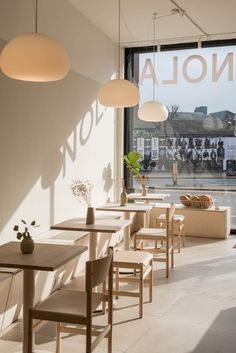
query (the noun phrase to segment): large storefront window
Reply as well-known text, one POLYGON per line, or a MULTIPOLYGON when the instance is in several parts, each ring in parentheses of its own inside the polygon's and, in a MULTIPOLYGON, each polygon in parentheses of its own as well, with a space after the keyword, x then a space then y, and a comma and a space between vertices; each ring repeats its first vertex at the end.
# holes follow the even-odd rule
MULTIPOLYGON (((232 219, 232 228, 236 228, 236 224, 234 200, 236 188, 236 103, 235 95, 236 89, 236 40, 219 46, 205 47, 211 43, 205 43, 204 48, 183 48, 176 50, 166 47, 164 51, 155 53, 155 67, 153 67, 153 56, 152 49, 134 49, 129 56, 127 68, 127 77, 133 76, 138 83, 141 97, 140 104, 152 99, 152 87, 154 79, 156 95, 155 99, 165 104, 169 112, 169 118, 164 122, 143 122, 137 118, 138 107, 126 111, 125 152, 132 150, 138 151, 141 156, 142 172, 148 176, 149 186, 154 189, 165 189, 172 190, 171 194, 176 202, 184 190, 208 190, 214 197, 217 203, 231 207, 232 219)), ((135 179, 131 179, 127 177, 126 183, 131 182, 133 187, 138 187, 135 179)))

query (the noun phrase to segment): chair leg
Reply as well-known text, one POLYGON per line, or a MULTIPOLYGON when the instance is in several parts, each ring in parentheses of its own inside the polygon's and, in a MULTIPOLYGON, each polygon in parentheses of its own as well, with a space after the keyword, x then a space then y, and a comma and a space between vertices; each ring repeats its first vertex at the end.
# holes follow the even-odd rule
POLYGON ((61 326, 61 324, 62 323, 58 322, 56 324, 56 353, 60 353, 61 351, 61 328, 60 330, 61 326))
POLYGON ((151 270, 149 276, 149 301, 152 302, 153 292, 153 260, 150 261, 151 270))
POLYGON ((108 334, 107 341, 108 339, 107 345, 108 343, 108 353, 112 353, 112 334, 113 326, 112 328, 113 322, 113 300, 111 303, 109 300, 108 305, 108 324, 112 325, 111 326, 110 330, 108 334))
POLYGON ((185 236, 185 229, 184 224, 183 222, 182 229, 182 243, 184 248, 185 246, 185 239, 186 241, 185 236))
POLYGON ((28 353, 32 353, 33 349, 33 321, 32 314, 31 310, 29 310, 28 315, 28 345, 27 349, 28 353))
MULTIPOLYGON (((106 302, 104 299, 102 302, 102 313, 105 314, 106 312, 106 302)), ((103 284, 103 293, 106 293, 106 280, 103 284)))
POLYGON ((86 328, 86 353, 92 353, 92 323, 90 322, 88 322, 86 328))
POLYGON ((134 237, 133 241, 134 239, 133 247, 136 252, 137 248, 137 244, 136 233, 135 232, 134 237))
POLYGON ((115 274, 115 290, 117 294, 116 294, 115 298, 117 299, 119 298, 118 294, 119 288, 119 269, 120 268, 116 267, 115 274))
POLYGON ((181 244, 181 232, 179 229, 178 236, 178 251, 180 254, 181 244))
POLYGON ((112 353, 112 329, 111 329, 108 335, 108 353, 112 353))
POLYGON ((167 254, 166 261, 166 278, 170 277, 169 276, 169 254, 167 254))
POLYGON ((142 318, 143 316, 143 291, 144 287, 143 272, 143 265, 141 264, 139 268, 140 281, 139 282, 139 293, 140 291, 139 296, 139 317, 142 318))
POLYGON ((171 268, 174 268, 174 250, 173 241, 172 239, 172 243, 171 256, 171 268))

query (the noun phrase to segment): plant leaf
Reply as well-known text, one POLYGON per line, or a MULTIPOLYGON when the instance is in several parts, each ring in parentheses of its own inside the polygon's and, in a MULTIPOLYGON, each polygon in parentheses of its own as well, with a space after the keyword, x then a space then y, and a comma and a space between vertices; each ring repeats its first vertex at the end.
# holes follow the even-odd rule
POLYGON ((34 219, 31 223, 32 226, 35 226, 36 222, 34 219))
POLYGON ((21 222, 24 224, 26 224, 26 220, 25 222, 22 218, 21 222))
POLYGON ((13 229, 14 231, 18 231, 19 228, 18 225, 15 225, 13 229))
POLYGON ((16 237, 18 237, 16 238, 20 240, 22 236, 23 235, 19 232, 18 232, 16 237))
POLYGON ((141 157, 140 153, 136 151, 130 151, 128 154, 128 159, 132 162, 130 163, 134 163, 138 161, 141 157))

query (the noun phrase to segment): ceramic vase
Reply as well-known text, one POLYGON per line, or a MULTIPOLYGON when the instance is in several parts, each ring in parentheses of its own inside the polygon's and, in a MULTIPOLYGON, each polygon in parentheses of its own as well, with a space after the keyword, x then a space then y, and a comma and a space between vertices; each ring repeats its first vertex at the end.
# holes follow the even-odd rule
POLYGON ((127 193, 123 190, 125 189, 123 189, 120 195, 120 206, 125 206, 127 203, 127 193))
POLYGON ((142 196, 146 196, 147 194, 147 190, 146 185, 142 185, 142 196))
POLYGON ((22 254, 29 254, 33 253, 34 249, 34 242, 32 238, 30 237, 32 236, 28 236, 23 238, 20 244, 20 247, 22 254))
POLYGON ((95 212, 94 207, 90 207, 90 205, 87 209, 86 222, 86 224, 94 224, 95 220, 95 212))

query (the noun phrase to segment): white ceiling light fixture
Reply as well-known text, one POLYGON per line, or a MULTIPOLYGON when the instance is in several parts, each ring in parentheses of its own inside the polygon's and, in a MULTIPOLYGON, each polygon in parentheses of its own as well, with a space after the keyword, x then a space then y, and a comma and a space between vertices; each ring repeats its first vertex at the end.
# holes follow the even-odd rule
POLYGON ((153 16, 153 100, 145 102, 139 109, 138 112, 138 118, 141 120, 151 122, 158 122, 165 121, 168 117, 168 111, 164 104, 160 102, 155 100, 155 84, 154 80, 155 64, 155 39, 156 27, 157 13, 154 13, 153 16))
POLYGON ((70 68, 69 56, 63 47, 56 40, 49 36, 44 34, 38 33, 38 0, 35 1, 35 33, 27 33, 16 37, 9 42, 3 49, 1 55, 1 69, 6 76, 18 80, 36 82, 47 82, 60 80, 66 76, 70 68))
POLYGON ((113 79, 104 84, 101 88, 98 94, 98 101, 103 105, 109 107, 119 108, 132 107, 138 104, 140 95, 139 96, 139 91, 137 87, 130 81, 126 79, 122 79, 120 76, 120 29, 121 7, 120 0, 119 1, 119 5, 118 28, 118 79, 113 79))

